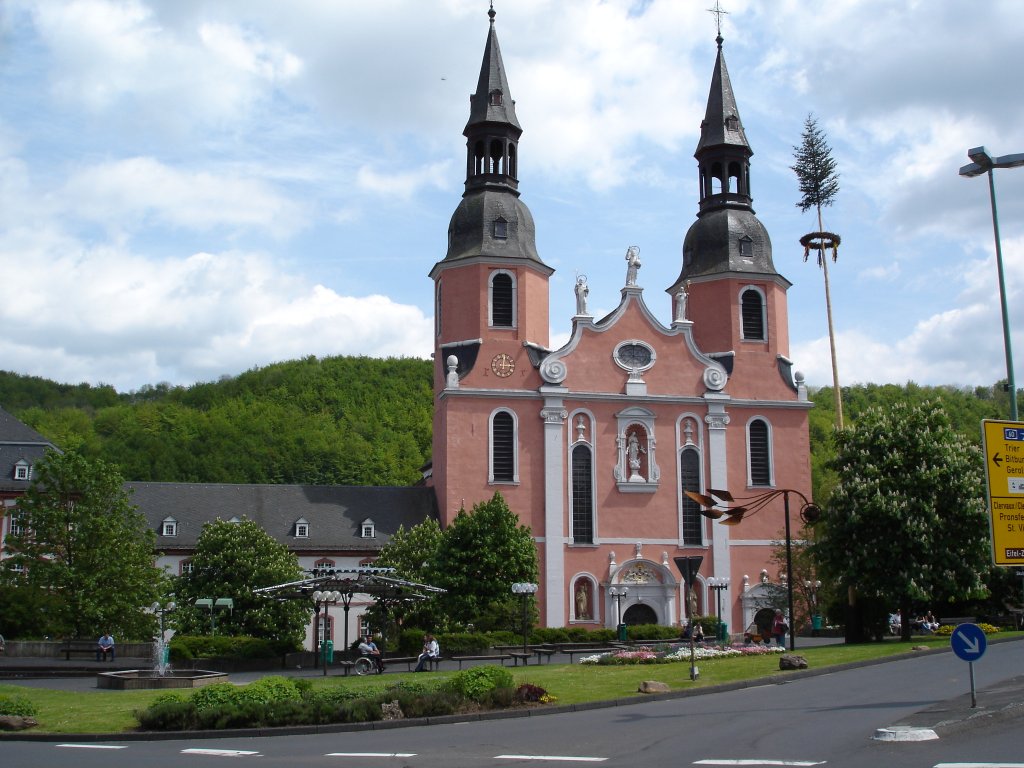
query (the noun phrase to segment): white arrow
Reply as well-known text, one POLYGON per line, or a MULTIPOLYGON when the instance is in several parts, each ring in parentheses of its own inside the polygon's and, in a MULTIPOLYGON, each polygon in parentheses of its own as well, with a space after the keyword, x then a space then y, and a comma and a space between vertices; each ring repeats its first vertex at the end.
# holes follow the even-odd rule
POLYGON ((980 652, 979 644, 978 640, 974 639, 973 640, 967 635, 961 631, 957 632, 957 634, 966 647, 965 650, 969 653, 976 654, 980 652))

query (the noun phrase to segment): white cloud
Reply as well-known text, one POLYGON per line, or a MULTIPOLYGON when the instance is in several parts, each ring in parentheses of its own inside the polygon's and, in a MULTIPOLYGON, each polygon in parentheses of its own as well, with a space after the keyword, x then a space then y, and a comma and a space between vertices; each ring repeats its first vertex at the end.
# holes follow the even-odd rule
POLYGON ((360 189, 382 196, 407 200, 416 196, 422 188, 427 186, 439 189, 445 189, 450 187, 449 181, 452 176, 450 170, 453 164, 451 161, 443 161, 426 166, 399 173, 384 173, 367 166, 360 167, 357 174, 357 183, 360 189))

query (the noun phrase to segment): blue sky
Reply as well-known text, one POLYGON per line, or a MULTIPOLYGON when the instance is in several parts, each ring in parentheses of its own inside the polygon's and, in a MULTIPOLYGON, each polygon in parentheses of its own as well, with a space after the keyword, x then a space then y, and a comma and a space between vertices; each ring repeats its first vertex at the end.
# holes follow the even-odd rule
MULTIPOLYGON (((433 286, 426 273, 445 253, 447 222, 462 194, 468 97, 475 85, 488 25, 486 0, 225 0, 3 0, 0 20, 0 368, 66 382, 109 383, 124 391, 159 382, 187 385, 306 355, 360 354, 429 356, 433 286)), ((968 148, 983 144, 995 155, 1024 152, 1022 10, 1017 0, 829 0, 735 0, 722 4, 726 59, 750 144, 754 208, 772 236, 776 269, 790 280, 791 358, 812 386, 831 383, 822 275, 797 242, 817 224, 800 210, 791 156, 807 113, 814 113, 833 147, 843 186, 824 227, 843 236, 838 262, 830 266, 841 383, 985 384, 1006 376, 986 179, 958 178, 968 148)), ((626 247, 640 247, 645 299, 665 324, 671 321, 667 288, 680 272, 682 240, 697 210, 695 149, 715 56, 715 25, 708 0, 497 0, 497 30, 520 123, 520 190, 536 221, 539 253, 557 271, 551 280, 552 344, 568 338, 576 274, 587 274, 593 315, 615 307, 624 281, 626 247)), ((1011 326, 1024 356, 1024 169, 996 172, 1011 326)))

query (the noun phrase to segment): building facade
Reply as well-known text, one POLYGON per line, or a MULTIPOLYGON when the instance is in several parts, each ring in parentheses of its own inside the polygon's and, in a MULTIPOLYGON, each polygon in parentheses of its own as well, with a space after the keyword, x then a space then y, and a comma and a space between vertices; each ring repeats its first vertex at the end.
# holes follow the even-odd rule
POLYGON ((752 209, 749 146, 733 93, 720 38, 696 157, 698 214, 685 236, 680 274, 656 307, 645 298, 639 249, 626 248, 618 307, 599 319, 588 313, 589 285, 578 279, 570 340, 560 349, 549 348, 549 268, 536 250, 534 218, 520 197, 519 140, 522 133, 499 47, 492 9, 481 69, 464 132, 467 142, 465 191, 450 221, 447 253, 429 272, 435 284, 435 397, 433 480, 443 526, 460 510, 499 491, 536 537, 541 566, 539 601, 544 625, 610 627, 619 622, 677 624, 692 610, 673 558, 702 555, 696 610, 709 613, 708 577, 730 579, 723 616, 732 628, 749 624, 756 606, 742 598, 746 585, 760 583, 784 524, 781 501, 734 526, 707 519, 684 492, 726 488, 739 498, 786 487, 810 496, 808 400, 802 380, 790 370, 786 280, 773 267, 770 237, 752 209))

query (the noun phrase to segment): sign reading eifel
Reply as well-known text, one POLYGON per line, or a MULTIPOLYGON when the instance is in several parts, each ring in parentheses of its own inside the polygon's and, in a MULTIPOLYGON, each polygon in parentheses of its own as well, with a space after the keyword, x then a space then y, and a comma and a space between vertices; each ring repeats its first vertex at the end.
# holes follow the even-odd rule
POLYGON ((990 420, 983 420, 982 424, 986 471, 986 487, 989 505, 993 561, 997 565, 1024 565, 1024 423, 990 420))

